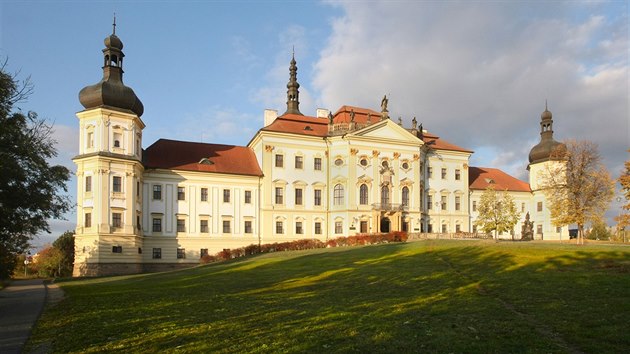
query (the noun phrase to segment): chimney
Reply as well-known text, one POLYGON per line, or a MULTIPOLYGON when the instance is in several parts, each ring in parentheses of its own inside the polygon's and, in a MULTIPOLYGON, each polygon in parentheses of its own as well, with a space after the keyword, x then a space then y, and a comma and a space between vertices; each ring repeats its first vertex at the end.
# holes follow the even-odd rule
POLYGON ((266 127, 273 123, 278 116, 278 111, 276 110, 269 109, 265 109, 264 114, 264 126, 262 127, 266 127))

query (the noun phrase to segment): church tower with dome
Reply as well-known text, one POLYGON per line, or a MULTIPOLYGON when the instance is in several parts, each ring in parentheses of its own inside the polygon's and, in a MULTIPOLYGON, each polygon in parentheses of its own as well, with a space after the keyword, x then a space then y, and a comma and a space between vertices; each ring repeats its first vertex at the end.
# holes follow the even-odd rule
POLYGON ((567 148, 564 144, 553 139, 553 116, 545 103, 545 109, 541 115, 540 128, 540 142, 531 149, 529 155, 529 164, 527 168, 529 171, 529 181, 532 193, 532 220, 534 223, 534 237, 540 239, 560 239, 564 234, 568 239, 568 226, 558 227, 552 225, 548 202, 544 192, 541 187, 545 174, 558 164, 563 163, 558 157, 558 152, 567 148))
POLYGON ((114 18, 113 33, 104 39, 103 60, 103 77, 98 83, 84 88, 79 92, 79 101, 85 109, 77 113, 80 130, 80 143, 79 154, 72 159, 77 166, 78 191, 77 196, 77 225, 75 239, 75 251, 74 276, 94 276, 113 273, 137 273, 141 271, 142 253, 142 178, 144 170, 142 162, 142 132, 145 126, 141 118, 144 109, 142 103, 131 88, 123 84, 123 43, 116 34, 116 26, 114 18))

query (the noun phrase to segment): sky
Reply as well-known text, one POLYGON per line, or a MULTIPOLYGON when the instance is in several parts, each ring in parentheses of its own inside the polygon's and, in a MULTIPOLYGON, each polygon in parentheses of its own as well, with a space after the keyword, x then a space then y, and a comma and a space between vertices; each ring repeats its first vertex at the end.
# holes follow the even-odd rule
MULTIPOLYGON (((29 76, 36 87, 29 99, 18 106, 25 111, 34 111, 54 125, 59 155, 53 162, 77 170, 70 159, 78 153, 78 120, 74 114, 83 109, 78 100, 79 89, 101 80, 103 39, 111 33, 114 12, 117 22, 116 33, 124 43, 124 83, 132 88, 145 106, 143 144, 145 148, 160 138, 240 145, 246 145, 263 123, 263 109, 275 109, 282 113, 286 108, 286 87, 293 50, 298 64, 298 80, 300 84, 300 111, 313 116, 318 107, 335 111, 344 104, 379 110, 382 95, 388 95, 390 116, 409 126, 413 116, 428 130, 450 142, 475 151, 469 163, 473 166, 498 168, 526 181, 529 150, 540 140, 540 116, 547 101, 554 120, 555 140, 590 140, 598 144, 603 160, 613 177, 619 177, 630 146, 629 85, 629 10, 627 1, 365 1, 97 1, 0 1, 0 58, 8 58, 8 71, 19 73, 21 80, 29 76)), ((76 215, 70 213, 67 220, 51 220, 52 235, 43 235, 35 243, 40 245, 75 227, 76 215)), ((69 181, 69 194, 75 203, 76 179, 69 181)), ((613 202, 607 216, 618 215, 620 203, 613 202)))

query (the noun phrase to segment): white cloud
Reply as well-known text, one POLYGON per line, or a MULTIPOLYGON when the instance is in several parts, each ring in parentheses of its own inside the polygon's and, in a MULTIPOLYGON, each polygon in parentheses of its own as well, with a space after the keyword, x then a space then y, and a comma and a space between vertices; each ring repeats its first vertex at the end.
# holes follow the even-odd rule
POLYGON ((396 119, 399 115, 408 123, 414 115, 429 130, 458 145, 476 150, 497 151, 495 159, 481 159, 523 178, 529 150, 539 140, 539 122, 545 99, 549 99, 549 108, 554 114, 555 137, 559 140, 568 138, 589 139, 598 143, 607 164, 616 167, 625 156, 628 144, 628 42, 627 19, 611 18, 607 12, 592 4, 563 3, 543 4, 534 3, 458 2, 375 2, 365 3, 347 2, 337 4, 345 10, 345 15, 334 20, 332 34, 315 67, 314 86, 326 107, 334 109, 346 103, 378 109, 382 94, 390 94, 390 115, 396 119))

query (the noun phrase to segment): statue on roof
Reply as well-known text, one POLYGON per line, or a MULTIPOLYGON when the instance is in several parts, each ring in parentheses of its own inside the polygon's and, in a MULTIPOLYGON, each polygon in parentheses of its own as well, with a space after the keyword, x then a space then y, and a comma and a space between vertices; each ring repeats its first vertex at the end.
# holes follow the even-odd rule
POLYGON ((353 122, 355 121, 355 113, 353 109, 352 109, 350 113, 350 121, 353 122))
POLYGON ((402 126, 402 117, 399 116, 398 121, 398 125, 401 126, 402 126))
POLYGON ((329 112, 328 118, 329 122, 329 124, 331 124, 332 126, 333 122, 333 117, 332 112, 329 112))
POLYGON ((386 95, 385 94, 381 102, 381 112, 388 112, 387 105, 388 107, 388 99, 386 95))
POLYGON ((372 113, 368 112, 367 117, 367 124, 371 124, 371 114, 372 113))
POLYGON ((417 120, 415 116, 414 116, 412 120, 412 129, 416 129, 417 127, 417 120))

